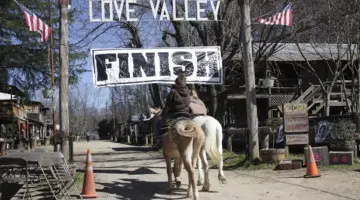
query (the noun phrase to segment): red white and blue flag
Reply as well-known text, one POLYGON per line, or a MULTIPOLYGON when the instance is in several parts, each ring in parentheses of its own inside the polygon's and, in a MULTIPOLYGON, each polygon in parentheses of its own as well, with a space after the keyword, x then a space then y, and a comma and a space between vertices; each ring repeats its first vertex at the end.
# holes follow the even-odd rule
POLYGON ((51 28, 40 19, 37 15, 21 4, 15 0, 13 1, 20 7, 25 18, 25 20, 26 24, 31 32, 36 31, 40 33, 42 42, 46 42, 49 37, 51 33, 51 28))
POLYGON ((283 7, 277 14, 266 19, 259 18, 258 21, 260 23, 267 25, 279 25, 292 26, 292 4, 290 1, 289 3, 283 6, 283 7))

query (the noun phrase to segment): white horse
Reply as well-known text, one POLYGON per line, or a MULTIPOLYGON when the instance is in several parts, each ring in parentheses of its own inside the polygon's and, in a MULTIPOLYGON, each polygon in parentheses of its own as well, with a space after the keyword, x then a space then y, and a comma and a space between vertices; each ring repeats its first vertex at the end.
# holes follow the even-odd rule
POLYGON ((210 156, 211 160, 217 165, 218 169, 218 179, 221 185, 226 184, 227 182, 223 170, 223 153, 222 142, 223 138, 222 127, 220 123, 212 116, 197 116, 192 120, 199 126, 200 126, 205 134, 205 143, 203 149, 200 153, 202 153, 205 159, 204 167, 200 159, 198 159, 198 185, 202 185, 204 180, 204 184, 203 189, 208 191, 210 187, 209 178, 209 165, 206 158, 206 152, 210 156), (205 171, 205 177, 202 169, 203 167, 205 171))
MULTIPOLYGON (((196 116, 193 120, 203 131, 205 135, 205 143, 200 153, 203 155, 205 162, 201 162, 202 158, 197 160, 198 168, 198 185, 203 185, 203 190, 208 191, 210 187, 209 174, 209 165, 206 158, 206 152, 210 156, 211 160, 217 165, 218 169, 218 179, 221 185, 225 184, 227 183, 226 178, 223 171, 223 154, 222 141, 223 137, 222 132, 222 126, 214 117, 210 116, 196 116), (205 175, 203 174, 205 170, 205 175), (204 170, 203 172, 202 167, 204 170), (204 166, 201 165, 204 164, 204 166)), ((154 114, 154 116, 159 116, 161 112, 161 109, 155 108, 149 108, 150 113, 154 114)), ((155 121, 159 119, 157 117, 155 121)), ((152 124, 155 125, 155 123, 152 124)))

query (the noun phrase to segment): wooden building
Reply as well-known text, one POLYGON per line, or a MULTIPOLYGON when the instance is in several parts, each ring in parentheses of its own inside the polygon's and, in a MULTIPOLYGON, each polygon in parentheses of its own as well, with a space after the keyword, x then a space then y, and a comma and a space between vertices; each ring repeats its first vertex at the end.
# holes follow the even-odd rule
MULTIPOLYGON (((257 96, 258 114, 259 122, 262 123, 274 116, 281 116, 282 112, 281 105, 284 103, 291 102, 308 103, 309 116, 322 116, 325 112, 325 99, 324 92, 321 87, 321 83, 326 89, 330 86, 334 76, 330 70, 334 71, 337 66, 341 67, 357 59, 357 45, 317 44, 302 43, 298 46, 293 43, 279 43, 277 51, 268 57, 264 63, 263 69, 258 71, 256 79, 257 87, 257 96), (263 86, 262 81, 266 78, 265 71, 267 70, 271 71, 271 76, 276 78, 275 83, 270 89, 263 86), (340 64, 336 66, 337 60, 340 64)), ((246 127, 246 96, 244 83, 240 83, 238 87, 230 90, 227 94, 228 106, 227 110, 229 115, 226 124, 238 126, 241 125, 246 127)), ((334 87, 330 95, 330 100, 329 104, 330 114, 339 114, 344 112, 344 108, 349 102, 349 90, 352 86, 350 80, 345 80, 345 85, 339 76, 339 81, 334 82, 334 87)), ((347 74, 349 70, 344 70, 345 78, 348 78, 347 74)), ((257 46, 255 43, 254 47, 256 51, 257 46)))
MULTIPOLYGON (((354 83, 349 79, 350 75, 349 68, 343 71, 345 80, 342 81, 340 76, 338 81, 333 82, 335 68, 341 68, 352 62, 358 62, 357 53, 358 49, 357 45, 319 44, 302 43, 297 45, 293 43, 279 43, 275 51, 259 62, 256 67, 256 90, 259 125, 260 134, 266 126, 266 122, 269 118, 282 116, 282 105, 289 102, 300 103, 307 103, 310 118, 322 116, 327 112, 331 115, 337 115, 347 113, 347 107, 351 106, 351 95, 357 94, 357 90, 350 91, 354 88, 354 83), (273 86, 267 87, 264 81, 267 77, 275 77, 273 86), (332 92, 327 96, 323 89, 327 90, 333 85, 332 92), (271 71, 270 76, 265 75, 265 71, 271 71), (329 98, 329 104, 326 106, 326 98, 329 98)), ((229 74, 230 80, 225 84, 231 84, 224 93, 226 94, 225 112, 224 119, 220 119, 223 123, 224 129, 227 130, 235 131, 239 140, 243 140, 242 134, 246 135, 247 120, 245 82, 243 77, 237 77, 236 81, 231 81, 231 74, 229 74)), ((254 52, 259 50, 260 44, 253 44, 254 52)), ((241 61, 241 55, 235 58, 235 60, 241 61)), ((268 52, 272 49, 268 47, 268 52)), ((226 139, 229 135, 230 134, 226 134, 226 139)))
POLYGON ((24 107, 27 113, 28 124, 29 132, 29 137, 39 137, 40 139, 44 139, 47 135, 47 133, 46 114, 49 109, 50 108, 45 108, 43 104, 40 102, 34 101, 30 101, 25 103, 24 107))
POLYGON ((3 124, 5 128, 5 137, 13 138, 21 135, 26 138, 27 136, 27 127, 28 123, 27 119, 26 112, 22 103, 25 96, 23 92, 16 87, 1 82, 0 87, 0 124, 3 124))
POLYGON ((46 137, 47 130, 46 117, 46 113, 49 109, 44 107, 41 102, 33 101, 26 101, 24 93, 16 87, 4 83, 0 85, 0 124, 4 125, 6 134, 4 136, 10 138, 21 137, 25 138, 27 142, 30 142, 32 137, 34 137, 42 139, 46 137))

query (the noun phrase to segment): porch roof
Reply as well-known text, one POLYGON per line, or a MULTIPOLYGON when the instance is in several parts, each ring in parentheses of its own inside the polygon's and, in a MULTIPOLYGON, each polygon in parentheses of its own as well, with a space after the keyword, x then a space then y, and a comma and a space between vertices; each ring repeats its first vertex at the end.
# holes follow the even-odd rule
MULTIPOLYGON (((358 52, 359 52, 357 44, 350 44, 352 45, 344 44, 315 43, 298 43, 299 47, 294 43, 266 43, 264 46, 264 43, 253 43, 253 51, 254 53, 258 52, 261 47, 261 51, 266 52, 262 55, 268 54, 273 51, 275 52, 266 59, 269 61, 305 61, 304 56, 308 61, 325 60, 354 60, 359 57, 358 52), (300 55, 302 51, 303 55, 300 55)), ((239 52, 232 60, 242 60, 242 55, 239 52)))

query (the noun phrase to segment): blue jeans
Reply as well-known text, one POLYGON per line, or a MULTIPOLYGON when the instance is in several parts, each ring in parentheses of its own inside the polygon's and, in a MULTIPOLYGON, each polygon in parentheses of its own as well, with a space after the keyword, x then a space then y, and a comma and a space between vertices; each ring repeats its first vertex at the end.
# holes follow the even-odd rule
POLYGON ((156 126, 156 136, 158 137, 162 135, 163 135, 163 130, 164 120, 165 119, 161 118, 157 121, 156 126))

